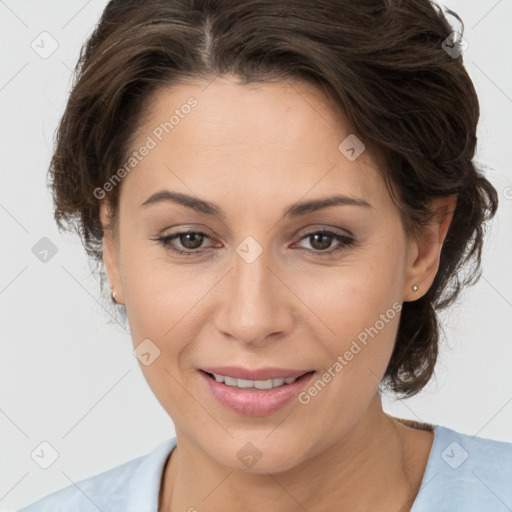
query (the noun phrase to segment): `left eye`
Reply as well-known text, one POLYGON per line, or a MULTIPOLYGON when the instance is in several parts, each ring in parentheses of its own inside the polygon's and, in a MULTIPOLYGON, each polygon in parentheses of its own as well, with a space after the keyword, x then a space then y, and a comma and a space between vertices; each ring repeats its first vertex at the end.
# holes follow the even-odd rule
POLYGON ((354 245, 355 241, 353 238, 342 234, 330 231, 323 230, 321 231, 316 231, 305 235, 301 240, 309 239, 310 243, 313 247, 313 250, 305 249, 308 252, 316 253, 320 255, 331 254, 350 246, 354 245), (329 249, 333 240, 339 241, 339 245, 329 249), (315 244, 317 248, 315 249, 315 244))
MULTIPOLYGON (((302 248, 304 252, 320 255, 332 254, 345 248, 354 245, 355 240, 349 236, 334 232, 325 230, 321 230, 305 234, 300 240, 304 240, 309 239, 313 249, 308 249, 302 248), (339 245, 331 248, 332 240, 339 242, 339 245)), ((189 231, 183 231, 167 236, 154 239, 167 249, 172 251, 180 255, 193 256, 202 250, 201 245, 205 239, 210 239, 211 237, 203 232, 189 231), (173 241, 178 240, 183 249, 174 246, 173 241)))

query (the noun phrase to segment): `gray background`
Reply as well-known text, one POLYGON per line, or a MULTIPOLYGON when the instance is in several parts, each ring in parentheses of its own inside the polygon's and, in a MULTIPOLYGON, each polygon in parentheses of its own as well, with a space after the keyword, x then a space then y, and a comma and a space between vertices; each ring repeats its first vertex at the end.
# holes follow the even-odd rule
MULTIPOLYGON (((107 1, 103 0, 76 1, 0 0, 0 53, 1 163, 0 220, 2 243, 0 274, 1 348, 0 367, 0 512, 15 509, 52 491, 146 453, 174 433, 173 424, 148 387, 133 353, 129 332, 105 311, 96 277, 92 275, 78 236, 59 234, 53 220, 51 198, 46 186, 46 172, 51 154, 55 129, 62 113, 71 84, 71 75, 81 46, 94 27, 107 1), (47 469, 42 469, 30 455, 45 440, 56 449, 60 457, 47 469), (43 264, 31 250, 45 236, 56 246, 57 253, 43 264), (46 30, 59 45, 53 54, 43 59, 30 45, 40 44, 40 52, 51 50, 51 39, 39 35, 46 30)), ((443 2, 463 18, 468 46, 463 59, 480 97, 481 114, 477 160, 489 167, 488 177, 500 193, 500 212, 494 221, 484 255, 482 279, 443 318, 448 342, 443 344, 435 378, 419 396, 403 402, 385 398, 385 409, 393 415, 441 424, 472 435, 512 441, 512 345, 511 341, 512 313, 512 178, 510 154, 512 127, 512 74, 510 52, 512 45, 512 0, 452 0, 443 2)))

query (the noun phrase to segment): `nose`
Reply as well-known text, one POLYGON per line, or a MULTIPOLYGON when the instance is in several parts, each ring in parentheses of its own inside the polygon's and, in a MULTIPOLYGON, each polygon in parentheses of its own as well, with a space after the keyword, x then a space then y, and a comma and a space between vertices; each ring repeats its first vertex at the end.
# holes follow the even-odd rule
POLYGON ((274 341, 280 336, 284 336, 292 330, 294 319, 294 312, 297 306, 294 302, 294 295, 286 285, 283 278, 280 274, 279 267, 268 255, 268 251, 264 250, 253 262, 235 253, 233 267, 223 281, 219 297, 221 305, 217 311, 215 324, 217 329, 225 335, 233 338, 244 344, 251 345, 263 345, 270 341, 274 341))

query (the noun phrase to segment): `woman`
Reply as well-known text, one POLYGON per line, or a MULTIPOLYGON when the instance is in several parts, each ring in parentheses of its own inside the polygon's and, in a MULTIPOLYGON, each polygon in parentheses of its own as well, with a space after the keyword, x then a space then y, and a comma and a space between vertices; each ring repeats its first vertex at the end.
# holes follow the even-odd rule
POLYGON ((75 83, 60 128, 50 171, 57 223, 78 229, 89 256, 104 264, 113 300, 126 314, 137 356, 150 387, 175 424, 176 436, 146 455, 49 495, 23 511, 69 510, 192 511, 453 511, 502 510, 512 507, 512 444, 465 435, 440 425, 419 424, 384 414, 379 391, 385 387, 406 398, 420 392, 434 373, 439 338, 437 312, 450 304, 479 271, 485 223, 497 210, 497 191, 473 164, 479 108, 476 92, 460 58, 460 45, 442 12, 427 1, 349 0, 237 1, 233 0, 111 1, 81 55, 75 83))

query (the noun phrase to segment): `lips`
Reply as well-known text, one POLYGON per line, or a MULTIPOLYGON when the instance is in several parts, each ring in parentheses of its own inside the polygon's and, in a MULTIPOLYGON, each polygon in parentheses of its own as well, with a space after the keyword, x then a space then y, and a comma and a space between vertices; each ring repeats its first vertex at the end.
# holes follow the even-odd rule
MULTIPOLYGON (((208 372, 201 370, 196 371, 200 380, 216 401, 224 407, 240 415, 251 417, 271 415, 292 404, 298 395, 314 377, 315 371, 304 372, 296 370, 269 368, 263 370, 251 371, 238 368, 239 372, 236 374, 245 376, 264 375, 263 379, 244 379, 240 377, 235 377, 240 380, 268 380, 264 377, 280 375, 301 376, 291 383, 281 385, 267 389, 256 389, 252 387, 246 387, 230 386, 218 381, 208 372)), ((208 369, 215 372, 235 373, 233 368, 219 367, 208 369)), ((296 408, 299 402, 295 401, 296 408)))

